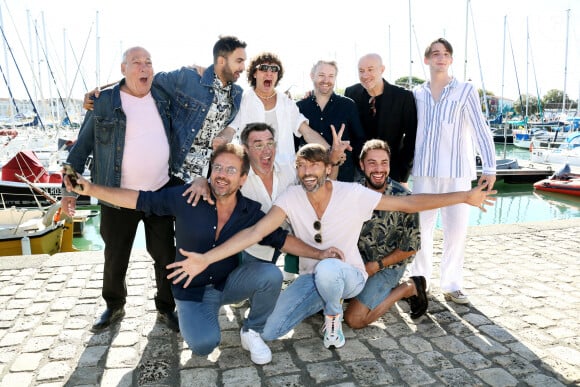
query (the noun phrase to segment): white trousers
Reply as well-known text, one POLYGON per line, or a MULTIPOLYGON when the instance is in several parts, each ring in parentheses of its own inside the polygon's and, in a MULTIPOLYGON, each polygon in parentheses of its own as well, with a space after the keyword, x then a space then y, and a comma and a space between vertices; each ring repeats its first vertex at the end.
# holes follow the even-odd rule
MULTIPOLYGON (((470 206, 466 204, 459 204, 438 209, 420 212, 421 249, 416 255, 410 270, 412 276, 425 276, 429 289, 433 268, 433 237, 438 211, 440 211, 443 231, 443 248, 440 269, 440 287, 444 293, 462 289, 463 285, 463 272, 464 254, 470 206)), ((467 178, 447 178, 413 177, 413 193, 444 193, 458 191, 463 191, 471 189, 471 181, 467 178)))

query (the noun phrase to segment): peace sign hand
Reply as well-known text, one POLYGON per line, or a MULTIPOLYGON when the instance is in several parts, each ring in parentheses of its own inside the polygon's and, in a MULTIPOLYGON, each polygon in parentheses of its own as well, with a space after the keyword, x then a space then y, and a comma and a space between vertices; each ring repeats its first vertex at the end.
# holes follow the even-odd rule
POLYGON ((345 129, 345 124, 343 123, 338 133, 338 135, 334 126, 335 125, 330 125, 332 134, 333 140, 330 156, 330 160, 333 165, 342 165, 346 159, 345 150, 353 151, 349 141, 342 141, 341 139, 345 129))

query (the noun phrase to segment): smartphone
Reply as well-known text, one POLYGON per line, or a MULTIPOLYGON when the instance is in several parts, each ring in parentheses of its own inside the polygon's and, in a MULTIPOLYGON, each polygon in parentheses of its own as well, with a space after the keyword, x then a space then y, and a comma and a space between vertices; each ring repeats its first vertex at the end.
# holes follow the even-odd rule
POLYGON ((72 186, 76 189, 78 189, 83 190, 83 189, 82 185, 78 183, 77 176, 77 174, 72 165, 66 162, 63 162, 62 165, 65 172, 65 175, 68 176, 70 182, 72 186))

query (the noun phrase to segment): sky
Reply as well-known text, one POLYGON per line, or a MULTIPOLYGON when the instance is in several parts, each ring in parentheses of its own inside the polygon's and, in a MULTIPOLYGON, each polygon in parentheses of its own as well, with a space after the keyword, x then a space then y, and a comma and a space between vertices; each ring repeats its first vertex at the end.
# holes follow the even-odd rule
MULTIPOLYGON (((478 87, 509 99, 516 99, 519 94, 545 95, 549 89, 565 90, 570 99, 577 100, 580 87, 580 0, 411 0, 321 1, 305 0, 253 2, 230 1, 204 2, 165 0, 161 2, 139 2, 127 0, 70 1, 66 0, 0 0, 3 56, 0 61, 3 72, 16 98, 28 98, 23 84, 27 85, 31 96, 80 98, 86 90, 120 79, 121 54, 127 47, 143 46, 151 53, 155 71, 168 71, 190 64, 209 65, 213 62, 212 48, 219 35, 234 35, 246 42, 248 59, 265 51, 276 53, 284 65, 285 73, 278 88, 299 95, 313 87, 309 75, 312 65, 319 59, 336 60, 339 69, 336 86, 339 90, 358 82, 358 60, 362 55, 373 52, 380 54, 386 67, 383 77, 392 83, 398 78, 412 76, 428 79, 428 70, 423 61, 423 52, 430 42, 440 37, 448 39, 454 46, 453 75, 460 80, 470 80, 478 87)), ((9 97, 6 83, 0 79, 0 98, 9 97)), ((238 83, 244 88, 248 87, 245 72, 238 83)))

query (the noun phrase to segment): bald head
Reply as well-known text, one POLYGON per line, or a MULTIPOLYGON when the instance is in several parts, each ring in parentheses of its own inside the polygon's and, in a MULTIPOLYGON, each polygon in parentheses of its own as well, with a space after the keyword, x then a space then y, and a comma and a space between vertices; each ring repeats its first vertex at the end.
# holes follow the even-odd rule
POLYGON ((385 69, 385 68, 382 62, 382 58, 377 53, 369 53, 360 58, 358 68, 359 79, 361 84, 371 96, 376 96, 382 94, 384 85, 383 84, 382 75, 385 69))

